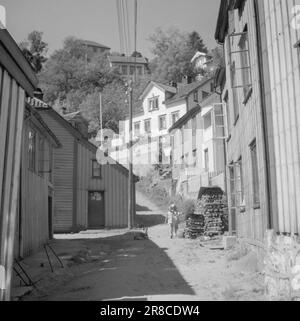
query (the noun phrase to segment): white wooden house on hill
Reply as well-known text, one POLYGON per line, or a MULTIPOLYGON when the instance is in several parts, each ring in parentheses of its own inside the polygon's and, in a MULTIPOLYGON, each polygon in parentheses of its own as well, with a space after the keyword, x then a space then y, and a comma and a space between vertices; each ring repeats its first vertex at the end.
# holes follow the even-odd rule
POLYGON ((196 199, 201 187, 217 186, 225 190, 225 179, 224 175, 225 167, 225 161, 224 138, 225 134, 223 108, 223 104, 220 103, 220 97, 216 94, 212 94, 193 108, 192 108, 168 130, 171 136, 172 164, 172 191, 173 195, 181 195, 187 198, 196 199))
MULTIPOLYGON (((211 95, 214 90, 213 86, 214 82, 212 78, 202 80, 202 81, 190 83, 188 78, 184 78, 182 83, 168 85, 153 81, 149 82, 142 94, 140 98, 140 108, 137 109, 133 117, 133 135, 135 139, 140 138, 140 140, 134 147, 134 158, 133 160, 135 173, 144 176, 153 165, 162 164, 170 164, 170 137, 168 131, 173 125, 191 109, 204 99, 211 95)), ((120 133, 123 138, 122 145, 112 152, 112 157, 123 164, 127 165, 127 158, 128 152, 126 144, 129 142, 129 118, 126 118, 120 128, 124 129, 120 133)))

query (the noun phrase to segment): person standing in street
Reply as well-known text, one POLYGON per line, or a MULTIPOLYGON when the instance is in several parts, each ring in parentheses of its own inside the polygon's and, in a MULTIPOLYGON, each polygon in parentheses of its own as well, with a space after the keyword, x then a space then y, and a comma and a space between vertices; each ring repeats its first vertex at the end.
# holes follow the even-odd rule
POLYGON ((178 214, 177 208, 175 204, 171 204, 169 208, 168 214, 167 217, 167 223, 169 224, 170 230, 170 236, 172 240, 174 236, 174 233, 176 237, 177 235, 179 220, 179 212, 178 214))

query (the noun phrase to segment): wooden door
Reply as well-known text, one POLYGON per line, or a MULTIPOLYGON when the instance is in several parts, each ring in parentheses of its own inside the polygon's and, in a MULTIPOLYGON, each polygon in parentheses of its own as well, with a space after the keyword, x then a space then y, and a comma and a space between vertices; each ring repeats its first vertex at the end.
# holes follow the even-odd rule
POLYGON ((96 191, 91 191, 89 192, 88 201, 88 228, 92 229, 103 228, 105 225, 105 217, 104 196, 104 192, 96 191))
POLYGON ((53 239, 53 221, 52 216, 53 200, 51 196, 48 196, 48 228, 49 238, 50 240, 53 239))

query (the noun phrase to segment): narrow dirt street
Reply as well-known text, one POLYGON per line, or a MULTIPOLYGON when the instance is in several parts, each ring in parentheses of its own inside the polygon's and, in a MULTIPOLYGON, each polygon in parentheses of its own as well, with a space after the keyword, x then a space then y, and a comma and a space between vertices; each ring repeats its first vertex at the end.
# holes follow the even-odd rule
MULTIPOLYGON (((251 254, 222 251, 219 240, 202 243, 198 240, 176 239, 170 240, 168 232, 168 226, 163 223, 164 217, 163 213, 157 213, 158 209, 154 207, 144 197, 138 196, 138 220, 146 225, 155 225, 149 228, 148 239, 143 239, 139 231, 129 232, 125 230, 113 231, 88 231, 83 233, 70 235, 59 235, 52 244, 61 259, 65 262, 66 268, 60 270, 57 266, 54 274, 48 273, 42 280, 37 283, 37 289, 21 299, 26 300, 169 300, 263 300, 263 289, 260 275, 254 259, 251 254)), ((41 254, 24 262, 29 265, 37 265, 43 260, 43 269, 47 269, 45 259, 41 254)))

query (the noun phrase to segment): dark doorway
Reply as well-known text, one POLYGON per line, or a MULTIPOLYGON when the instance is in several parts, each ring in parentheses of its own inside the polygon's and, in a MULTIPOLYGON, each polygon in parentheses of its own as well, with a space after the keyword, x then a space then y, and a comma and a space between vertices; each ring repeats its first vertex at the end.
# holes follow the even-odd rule
POLYGON ((96 229, 105 227, 105 217, 104 196, 104 192, 96 191, 91 191, 93 192, 89 192, 88 207, 88 228, 92 229, 96 229))
POLYGON ((53 200, 51 196, 48 196, 48 227, 49 239, 53 239, 53 222, 52 213, 53 203, 52 205, 53 200))

